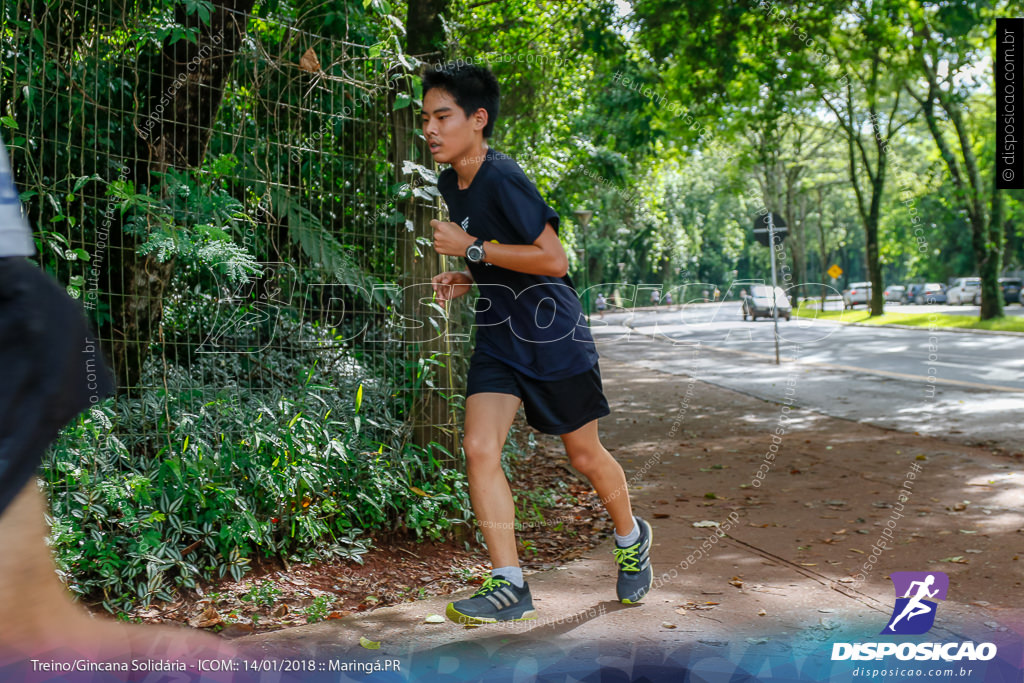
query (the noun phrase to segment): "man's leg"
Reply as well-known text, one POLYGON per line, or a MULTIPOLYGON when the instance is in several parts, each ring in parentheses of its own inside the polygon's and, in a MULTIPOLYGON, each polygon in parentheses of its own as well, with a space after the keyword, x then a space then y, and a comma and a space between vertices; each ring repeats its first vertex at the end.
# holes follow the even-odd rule
POLYGON ((625 476, 621 467, 602 445, 598 435, 598 422, 596 418, 575 431, 561 435, 572 465, 588 478, 600 496, 614 522, 616 534, 614 555, 619 568, 615 591, 620 601, 630 604, 640 602, 653 585, 653 572, 650 560, 652 540, 652 529, 646 521, 633 516, 625 476))
POLYGON ((453 622, 464 624, 477 624, 501 621, 536 619, 528 584, 522 579, 515 542, 513 497, 500 463, 501 451, 520 402, 517 395, 494 392, 476 392, 467 396, 465 438, 463 444, 466 454, 471 501, 486 542, 493 566, 492 574, 471 597, 447 604, 446 614, 453 622))
POLYGON ((134 626, 118 623, 113 618, 93 617, 73 602, 68 592, 58 579, 49 549, 45 542, 48 530, 44 520, 46 502, 33 477, 0 516, 0 622, 0 660, 12 655, 18 658, 47 654, 118 660, 143 659, 148 656, 183 661, 198 657, 228 657, 236 654, 233 646, 220 638, 183 627, 163 626, 134 626))
POLYGON ((470 496, 474 511, 483 534, 494 567, 518 566, 514 524, 514 505, 511 491, 500 462, 502 448, 521 401, 519 397, 511 394, 484 392, 470 395, 466 400, 464 450, 466 454, 470 496))
POLYGON ((626 479, 622 468, 601 443, 598 432, 598 420, 595 419, 574 431, 561 435, 570 463, 591 482, 607 509, 615 525, 616 533, 624 537, 633 530, 634 522, 626 479))

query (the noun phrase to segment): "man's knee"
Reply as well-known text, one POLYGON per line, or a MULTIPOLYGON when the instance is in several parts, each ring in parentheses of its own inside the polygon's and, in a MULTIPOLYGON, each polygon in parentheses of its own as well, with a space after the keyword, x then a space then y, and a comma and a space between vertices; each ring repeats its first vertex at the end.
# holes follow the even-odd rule
POLYGON ((500 463, 501 445, 492 438, 485 436, 467 435, 463 441, 463 449, 466 455, 468 467, 478 466, 495 465, 500 463))
POLYGON ((571 465, 582 473, 588 475, 594 472, 602 466, 608 464, 609 461, 614 464, 614 460, 606 456, 606 452, 601 448, 572 448, 568 453, 571 465))

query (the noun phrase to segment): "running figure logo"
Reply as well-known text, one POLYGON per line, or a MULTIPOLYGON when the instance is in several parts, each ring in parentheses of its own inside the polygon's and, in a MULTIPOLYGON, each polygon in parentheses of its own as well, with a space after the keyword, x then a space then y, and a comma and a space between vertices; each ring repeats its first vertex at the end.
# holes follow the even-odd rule
POLYGON ((891 619, 881 634, 920 635, 930 630, 935 620, 937 603, 929 598, 945 600, 947 594, 949 582, 948 576, 942 572, 893 572, 890 576, 894 584, 896 599, 891 619))

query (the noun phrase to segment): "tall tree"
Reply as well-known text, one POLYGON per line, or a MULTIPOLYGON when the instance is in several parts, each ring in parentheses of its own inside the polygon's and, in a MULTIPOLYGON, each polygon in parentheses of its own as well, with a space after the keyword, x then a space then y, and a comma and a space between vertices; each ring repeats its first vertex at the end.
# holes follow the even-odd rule
POLYGON ((861 1, 837 7, 837 20, 827 42, 829 53, 839 67, 838 79, 833 73, 833 81, 815 80, 815 87, 822 102, 835 117, 846 143, 849 178, 855 193, 857 210, 864 230, 866 267, 871 287, 870 311, 872 316, 882 315, 884 305, 884 286, 879 255, 879 226, 892 149, 891 144, 896 133, 916 117, 918 111, 908 111, 901 97, 902 74, 905 68, 899 56, 904 50, 905 38, 893 20, 898 8, 896 3, 861 1))
POLYGON ((788 249, 790 258, 787 266, 792 272, 792 281, 786 284, 801 284, 807 282, 807 256, 811 245, 806 224, 810 213, 814 210, 814 184, 823 161, 836 142, 836 126, 824 125, 808 113, 787 114, 778 117, 776 124, 769 127, 759 126, 747 134, 753 157, 748 167, 760 188, 767 207, 780 213, 786 222, 789 233, 784 243, 788 249))
POLYGON ((927 126, 955 188, 958 202, 967 214, 975 263, 982 281, 982 296, 980 318, 984 320, 1002 316, 1003 297, 998 281, 1001 269, 1004 240, 1002 192, 998 189, 994 176, 986 182, 975 149, 981 132, 973 129, 965 107, 977 85, 968 74, 984 55, 986 43, 994 42, 995 16, 987 2, 967 2, 937 7, 913 1, 906 6, 903 16, 912 31, 913 71, 906 79, 904 87, 921 106, 927 126))

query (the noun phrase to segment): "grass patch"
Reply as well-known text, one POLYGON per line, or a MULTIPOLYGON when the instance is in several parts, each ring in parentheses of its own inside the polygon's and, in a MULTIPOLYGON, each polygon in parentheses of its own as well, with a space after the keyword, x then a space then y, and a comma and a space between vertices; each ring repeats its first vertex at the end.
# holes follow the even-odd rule
POLYGON ((804 302, 792 312, 795 316, 847 323, 860 323, 874 325, 903 325, 926 328, 933 326, 940 328, 956 328, 1024 332, 1024 317, 1010 316, 981 322, 976 316, 922 312, 920 313, 888 312, 876 317, 871 317, 868 311, 863 309, 849 310, 834 310, 820 311, 804 302))

